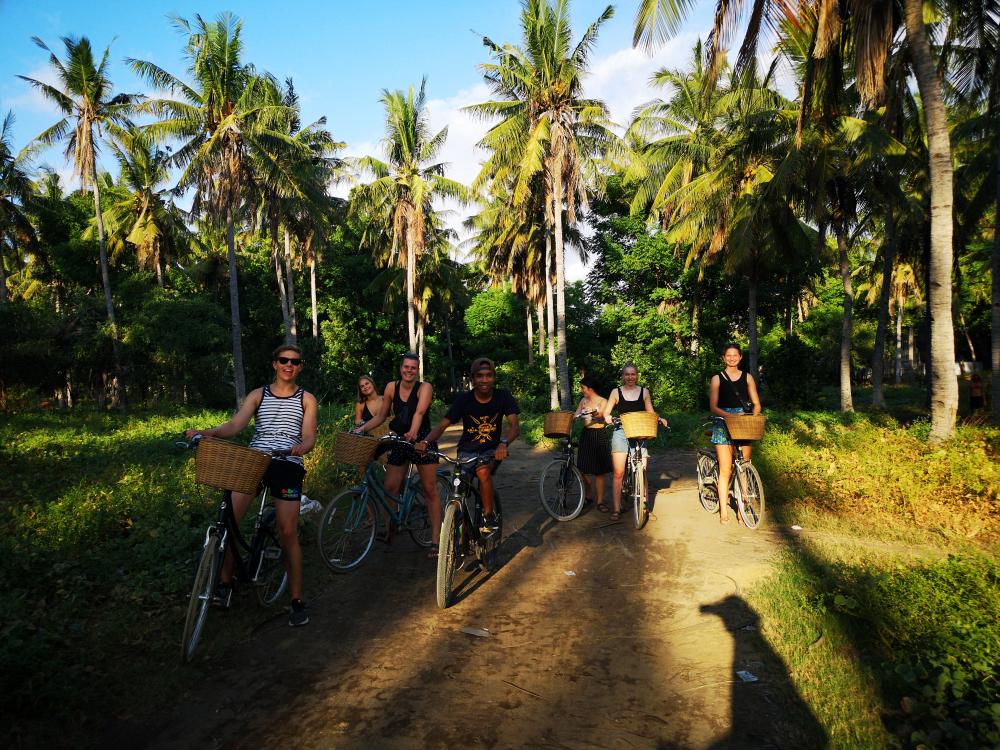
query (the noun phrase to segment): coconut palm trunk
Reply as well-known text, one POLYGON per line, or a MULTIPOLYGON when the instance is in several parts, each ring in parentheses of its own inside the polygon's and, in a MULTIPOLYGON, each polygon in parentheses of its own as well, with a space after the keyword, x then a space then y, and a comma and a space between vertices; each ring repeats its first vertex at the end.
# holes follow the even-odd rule
POLYGON ((884 378, 885 345, 889 314, 889 306, 892 289, 892 281, 896 252, 894 219, 891 210, 887 210, 885 222, 885 242, 883 253, 882 284, 879 297, 877 326, 872 359, 872 405, 877 408, 885 408, 885 400, 883 384, 884 378))
POLYGON ((309 259, 310 281, 310 301, 311 309, 312 331, 313 338, 318 339, 319 335, 317 304, 316 267, 315 256, 310 252, 309 259))
POLYGON ((241 321, 240 317, 237 260, 235 246, 235 225, 232 205, 227 208, 226 229, 229 272, 229 291, 231 311, 231 327, 233 352, 234 384, 237 408, 242 404, 246 395, 246 389, 243 356, 241 340, 241 321))
POLYGON ((5 305, 8 300, 8 295, 6 286, 7 278, 3 255, 2 251, 2 247, 0 247, 0 306, 5 305))
POLYGON ((527 361, 529 366, 533 364, 534 360, 534 342, 533 319, 532 307, 529 301, 526 305, 526 321, 527 343, 527 361))
POLYGON ((903 309, 903 300, 898 297, 896 301, 896 341, 895 364, 895 384, 900 385, 902 381, 903 367, 903 361, 902 357, 903 347, 902 331, 903 309))
POLYGON ((559 409, 558 383, 556 369, 555 334, 555 317, 553 301, 553 290, 551 269, 552 253, 552 238, 550 233, 546 231, 546 306, 547 318, 546 322, 548 363, 548 369, 550 385, 550 409, 555 410, 559 409))
POLYGON ((125 398, 125 387, 118 336, 118 331, 111 290, 103 217, 100 202, 100 192, 95 163, 92 176, 92 188, 95 210, 95 220, 98 237, 99 249, 99 261, 107 318, 111 327, 113 353, 116 385, 113 397, 113 403, 117 405, 123 403, 125 398))
POLYGON ((298 340, 297 331, 297 321, 295 309, 295 292, 290 232, 286 226, 284 233, 284 267, 286 283, 285 282, 287 298, 286 300, 288 316, 288 330, 287 338, 289 343, 296 344, 298 340))
POLYGON ((924 24, 922 0, 904 0, 904 18, 911 57, 923 106, 930 159, 931 224, 928 305, 930 318, 931 416, 930 442, 935 445, 954 435, 958 399, 958 385, 955 373, 955 349, 952 316, 953 204, 953 173, 947 116, 942 94, 942 84, 924 24))
POLYGON ((572 408, 569 378, 565 294, 565 263, 562 226, 562 183, 561 164, 554 170, 553 185, 554 247, 556 271, 556 319, 558 348, 557 360, 560 408, 567 410, 572 408))
POLYGON ((272 260, 279 293, 279 298, 285 334, 285 343, 293 343, 291 337, 291 324, 289 316, 289 311, 287 291, 285 283, 285 279, 277 246, 276 237, 272 234, 272 260))
POLYGON ((541 357, 545 356, 546 350, 545 316, 544 303, 540 301, 535 307, 537 321, 538 339, 538 356, 541 357))
POLYGON ((839 226, 837 233, 837 239, 839 254, 839 268, 844 291, 842 329, 840 355, 840 407, 842 412, 854 412, 851 382, 851 360, 853 321, 853 288, 845 227, 839 226))
POLYGON ((748 357, 749 371, 756 380, 758 369, 757 312, 757 298, 758 286, 756 265, 752 270, 748 282, 748 328, 749 348, 748 357))
POLYGON ((697 356, 699 352, 700 348, 700 283, 696 274, 692 302, 691 325, 691 335, 689 351, 692 357, 697 356))

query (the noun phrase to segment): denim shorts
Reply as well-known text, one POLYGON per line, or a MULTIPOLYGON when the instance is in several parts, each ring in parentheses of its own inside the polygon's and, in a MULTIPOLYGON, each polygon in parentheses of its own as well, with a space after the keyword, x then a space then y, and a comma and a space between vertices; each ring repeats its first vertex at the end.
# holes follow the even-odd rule
MULTIPOLYGON (((619 427, 613 431, 611 442, 611 454, 618 453, 624 454, 627 453, 630 445, 635 445, 637 441, 626 438, 623 428, 619 427)), ((642 451, 643 455, 648 455, 647 449, 643 446, 642 451)))
MULTIPOLYGON (((715 422, 711 438, 711 444, 716 445, 731 445, 725 425, 725 421, 722 417, 716 416, 712 420, 715 422)), ((744 410, 739 407, 722 407, 722 410, 732 414, 745 414, 744 410)))

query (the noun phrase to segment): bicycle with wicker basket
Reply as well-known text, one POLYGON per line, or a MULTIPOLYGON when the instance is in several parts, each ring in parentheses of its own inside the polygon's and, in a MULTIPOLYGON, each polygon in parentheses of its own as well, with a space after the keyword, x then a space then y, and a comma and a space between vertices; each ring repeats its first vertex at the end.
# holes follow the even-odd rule
POLYGON ((622 484, 621 496, 623 505, 631 500, 633 521, 636 530, 642 529, 648 520, 650 512, 647 494, 647 485, 646 468, 644 458, 648 457, 647 442, 655 440, 660 417, 650 412, 641 411, 622 414, 620 418, 613 418, 611 424, 615 428, 622 427, 629 444, 625 472, 622 484))
MULTIPOLYGON (((749 459, 743 456, 742 445, 763 438, 766 416, 733 414, 725 417, 714 417, 703 425, 705 436, 711 436, 714 428, 721 424, 733 446, 734 465, 730 478, 729 495, 735 498, 739 517, 748 528, 755 529, 761 524, 765 510, 765 494, 762 480, 756 468, 749 459)), ((699 448, 697 458, 697 475, 699 499, 706 512, 715 513, 719 511, 719 465, 716 452, 708 448, 699 448)))
POLYGON ((579 516, 584 506, 585 498, 585 487, 583 478, 576 464, 576 450, 579 442, 572 437, 574 422, 585 418, 590 412, 578 414, 567 411, 548 413, 544 415, 544 433, 546 437, 561 439, 561 454, 544 467, 539 479, 538 491, 540 503, 547 514, 557 521, 563 522, 572 520, 579 516))
MULTIPOLYGON (((377 451, 386 449, 393 443, 406 441, 392 434, 379 438, 342 432, 335 439, 333 453, 334 461, 353 465, 364 471, 360 482, 344 490, 328 503, 319 524, 318 545, 321 556, 331 570, 340 573, 356 569, 372 549, 381 518, 393 528, 407 531, 417 545, 424 548, 432 547, 432 532, 425 498, 415 466, 411 463, 399 497, 393 495, 384 489, 384 468, 374 459, 377 451)), ((443 498, 447 493, 446 479, 439 474, 437 481, 439 493, 443 498)), ((390 539, 390 529, 386 528, 385 538, 390 539)))
POLYGON ((228 550, 232 551, 235 581, 252 584, 258 601, 262 606, 271 607, 279 602, 287 586, 287 575, 284 563, 284 555, 275 526, 276 511, 269 499, 269 489, 260 485, 272 457, 289 456, 289 450, 260 451, 218 439, 197 437, 189 443, 178 441, 177 446, 196 449, 196 482, 222 490, 217 520, 207 528, 190 595, 181 644, 181 661, 188 662, 192 659, 198 644, 220 580, 224 558, 228 550), (248 541, 241 532, 232 508, 232 492, 259 496, 252 536, 248 541))

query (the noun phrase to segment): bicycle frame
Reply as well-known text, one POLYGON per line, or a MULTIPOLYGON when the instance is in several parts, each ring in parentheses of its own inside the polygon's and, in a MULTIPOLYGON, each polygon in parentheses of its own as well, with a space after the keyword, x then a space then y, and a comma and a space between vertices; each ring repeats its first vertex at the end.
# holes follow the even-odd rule
MULTIPOLYGON (((746 441, 733 440, 729 432, 727 424, 722 419, 722 425, 725 430, 727 438, 732 449, 732 470, 730 476, 728 490, 733 493, 737 501, 741 506, 744 501, 743 485, 745 473, 745 466, 751 462, 743 456, 742 449, 746 441)), ((698 450, 718 464, 718 455, 716 450, 702 449, 698 450)), ((704 423, 703 428, 714 428, 717 423, 713 417, 713 421, 704 423)), ((716 491, 721 503, 721 494, 717 486, 716 491)))
MULTIPOLYGON (((376 505, 384 511, 392 522, 401 525, 408 517, 420 487, 420 478, 414 464, 410 464, 399 495, 394 495, 385 489, 384 482, 376 474, 377 470, 374 462, 369 465, 361 482, 352 488, 361 491, 366 501, 373 500, 376 505), (396 511, 392 507, 392 503, 396 503, 396 511)), ((439 469, 438 474, 443 476, 443 471, 439 469)))
POLYGON ((219 549, 224 555, 227 551, 229 539, 234 541, 233 556, 238 578, 250 582, 256 581, 260 566, 259 556, 262 549, 259 532, 263 524, 264 513, 269 497, 269 488, 265 487, 259 495, 260 501, 254 522, 254 532, 250 542, 245 539, 241 532, 232 507, 232 492, 224 491, 217 522, 206 530, 206 543, 210 534, 215 533, 219 535, 219 549), (241 550, 248 554, 244 557, 241 550))

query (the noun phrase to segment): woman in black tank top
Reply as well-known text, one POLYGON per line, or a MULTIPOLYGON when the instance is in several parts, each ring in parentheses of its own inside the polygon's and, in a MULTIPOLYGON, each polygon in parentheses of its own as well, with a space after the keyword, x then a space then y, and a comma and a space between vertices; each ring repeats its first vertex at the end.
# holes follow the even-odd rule
POLYGON ((378 411, 383 397, 372 378, 363 375, 358 380, 354 423, 356 427, 363 423, 371 420, 378 411))
MULTIPOLYGON (((621 370, 622 384, 612 392, 605 406, 605 421, 610 424, 613 413, 622 414, 641 411, 655 413, 648 389, 636 385, 637 377, 637 369, 633 363, 627 363, 621 370)), ((613 506, 610 518, 617 521, 620 517, 621 507, 621 493, 629 445, 621 428, 617 428, 612 435, 611 450, 613 469, 613 477, 612 492, 613 506)), ((605 513, 610 509, 600 503, 597 510, 605 513)), ((660 423, 667 427, 667 421, 660 417, 660 423)), ((649 497, 648 485, 645 497, 649 497)), ((644 462, 649 459, 644 455, 644 462)))
MULTIPOLYGON (((728 523, 729 500, 728 491, 733 462, 732 445, 728 440, 723 418, 727 414, 746 414, 746 405, 751 405, 752 414, 760 414, 761 406, 754 377, 738 367, 742 358, 741 348, 736 343, 728 343, 724 349, 723 359, 726 365, 724 369, 712 376, 710 387, 709 407, 717 422, 710 441, 715 445, 719 466, 718 486, 720 490, 720 523, 728 523)), ((749 460, 752 446, 748 443, 742 446, 743 456, 749 460)))

